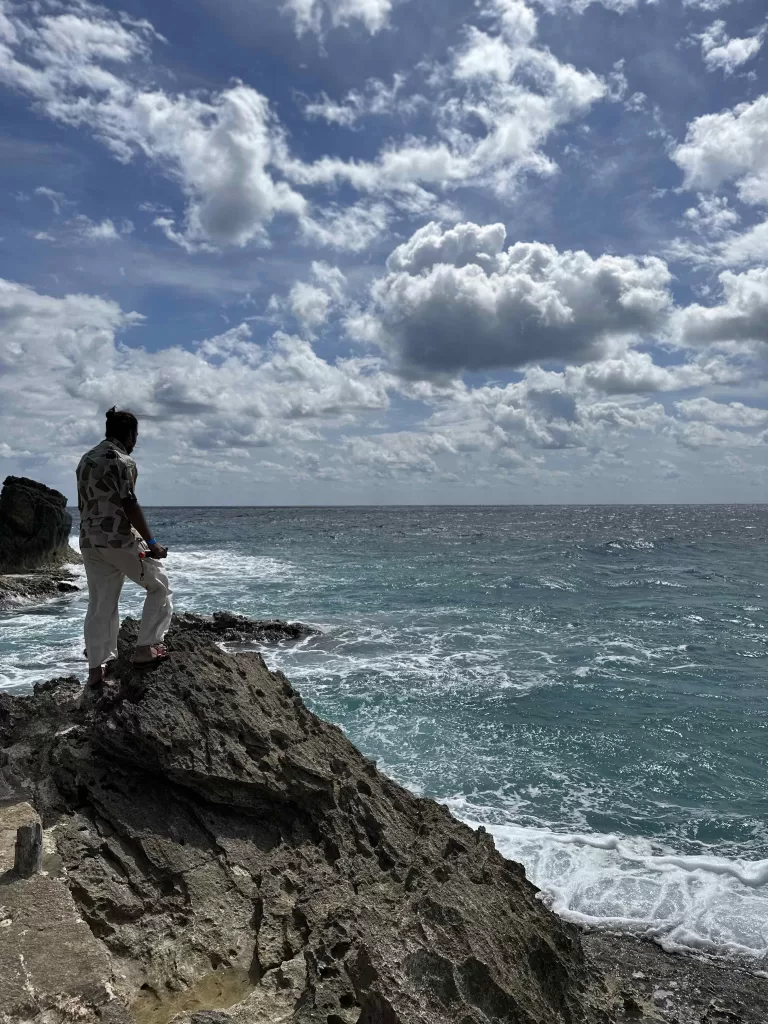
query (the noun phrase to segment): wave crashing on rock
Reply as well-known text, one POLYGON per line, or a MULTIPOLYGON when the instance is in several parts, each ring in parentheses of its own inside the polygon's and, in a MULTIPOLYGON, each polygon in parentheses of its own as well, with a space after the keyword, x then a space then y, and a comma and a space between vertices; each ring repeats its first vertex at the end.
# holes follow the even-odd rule
MULTIPOLYGON (((528 1024, 577 1024, 613 1020, 604 984, 586 965, 578 932, 545 908, 519 865, 503 859, 484 830, 473 831, 432 800, 418 798, 385 777, 336 728, 311 714, 283 674, 270 672, 259 653, 228 654, 218 644, 226 630, 246 634, 248 620, 178 618, 167 640, 173 657, 152 672, 138 672, 129 662, 138 624, 125 622, 112 684, 85 700, 77 679, 53 680, 28 697, 0 696, 0 794, 31 802, 48 830, 48 883, 59 886, 87 926, 88 955, 101 965, 102 984, 73 980, 51 993, 44 977, 30 981, 36 999, 10 1006, 0 987, 0 1013, 22 1021, 45 1009, 50 1022, 68 1019, 61 1007, 75 999, 82 1024, 102 1019, 164 1022, 172 1017, 191 1024, 321 1021, 325 1024, 480 1024, 498 1020, 528 1024)), ((33 880, 17 880, 9 886, 35 886, 33 880)))

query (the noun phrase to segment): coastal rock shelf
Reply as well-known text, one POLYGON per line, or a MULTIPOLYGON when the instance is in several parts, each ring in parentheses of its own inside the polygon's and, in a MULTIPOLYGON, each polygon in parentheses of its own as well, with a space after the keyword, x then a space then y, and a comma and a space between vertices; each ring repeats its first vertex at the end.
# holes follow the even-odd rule
POLYGON ((385 777, 333 726, 312 715, 284 676, 269 671, 259 653, 227 654, 218 643, 259 637, 258 626, 227 616, 214 619, 178 618, 168 639, 173 658, 153 671, 136 671, 129 661, 136 623, 124 624, 113 682, 98 693, 83 695, 77 679, 60 679, 39 686, 31 697, 0 696, 0 798, 39 815, 46 830, 48 874, 24 880, 3 876, 18 917, 44 896, 55 909, 58 934, 70 915, 70 942, 82 945, 86 981, 63 970, 55 984, 45 975, 46 911, 39 910, 39 931, 27 935, 29 971, 20 987, 0 976, 0 1019, 60 1021, 74 1019, 196 1024, 311 1022, 330 1024, 480 1024, 493 1021, 552 1024, 613 1021, 616 1002, 596 972, 587 966, 578 932, 546 910, 520 866, 503 859, 486 832, 469 830, 434 801, 417 798, 385 777))
POLYGON ((41 603, 57 597, 61 597, 79 592, 80 588, 74 581, 74 575, 66 570, 50 569, 42 569, 34 572, 11 574, 0 574, 0 611, 9 611, 17 608, 41 603))

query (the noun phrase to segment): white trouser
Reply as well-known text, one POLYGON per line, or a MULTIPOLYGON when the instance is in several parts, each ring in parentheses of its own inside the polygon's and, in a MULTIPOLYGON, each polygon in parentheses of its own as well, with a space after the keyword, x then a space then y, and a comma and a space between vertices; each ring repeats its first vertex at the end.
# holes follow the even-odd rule
POLYGON ((90 668, 95 668, 116 657, 119 626, 118 603, 123 584, 126 576, 147 590, 137 643, 140 647, 161 642, 169 626, 173 610, 168 577, 160 561, 150 558, 140 559, 136 548, 117 548, 95 547, 83 549, 82 553, 89 591, 89 603, 84 625, 85 643, 90 668))

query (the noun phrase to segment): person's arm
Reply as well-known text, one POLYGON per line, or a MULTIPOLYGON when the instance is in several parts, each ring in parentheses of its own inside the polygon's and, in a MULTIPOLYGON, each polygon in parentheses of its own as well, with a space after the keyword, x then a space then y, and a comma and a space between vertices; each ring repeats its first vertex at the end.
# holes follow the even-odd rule
MULTIPOLYGON (((122 505, 127 518, 132 526, 148 544, 154 538, 142 509, 135 496, 122 498, 122 505)), ((156 542, 149 545, 149 552, 152 558, 165 558, 167 554, 167 549, 156 542)))

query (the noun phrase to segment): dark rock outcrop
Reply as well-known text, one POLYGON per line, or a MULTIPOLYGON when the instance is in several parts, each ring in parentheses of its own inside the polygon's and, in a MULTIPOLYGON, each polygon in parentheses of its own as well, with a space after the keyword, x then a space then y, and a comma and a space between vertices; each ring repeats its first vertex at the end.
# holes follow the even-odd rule
MULTIPOLYGON (((228 612, 215 612, 210 618, 187 612, 174 617, 173 624, 175 629, 184 631, 187 637, 193 636, 203 642, 208 641, 221 642, 234 647, 239 644, 252 644, 256 642, 266 644, 275 644, 298 641, 312 635, 318 635, 319 630, 302 623, 279 620, 255 620, 228 612)), ((132 639, 138 629, 135 623, 127 622, 123 635, 125 640, 132 639)))
POLYGON ((72 574, 62 567, 67 563, 81 562, 81 557, 68 543, 73 520, 67 509, 64 495, 38 482, 26 478, 10 476, 5 480, 0 497, 0 612, 19 606, 33 604, 79 590, 72 574))
POLYGON ((44 569, 29 573, 0 575, 0 611, 7 611, 17 607, 40 603, 58 597, 78 592, 80 588, 74 581, 73 574, 64 570, 44 569))
POLYGON ((77 555, 70 547, 68 541, 72 526, 72 518, 66 507, 66 497, 59 492, 29 478, 9 476, 5 479, 0 497, 0 573, 20 573, 77 560, 77 555))
POLYGON ((484 830, 473 832, 431 800, 417 798, 382 775, 337 729, 312 715, 284 676, 269 671, 259 653, 227 654, 214 644, 223 631, 247 632, 247 623, 179 619, 168 638, 173 658, 151 672, 137 672, 129 662, 134 623, 124 626, 114 685, 82 700, 75 680, 58 680, 24 699, 0 694, 0 773, 9 789, 34 803, 55 843, 63 877, 81 916, 110 955, 113 989, 139 1021, 163 1023, 179 1011, 188 1024, 276 1024, 281 1021, 332 1024, 582 1024, 614 1020, 603 984, 586 966, 578 933, 546 910, 520 866, 503 859, 484 830))

